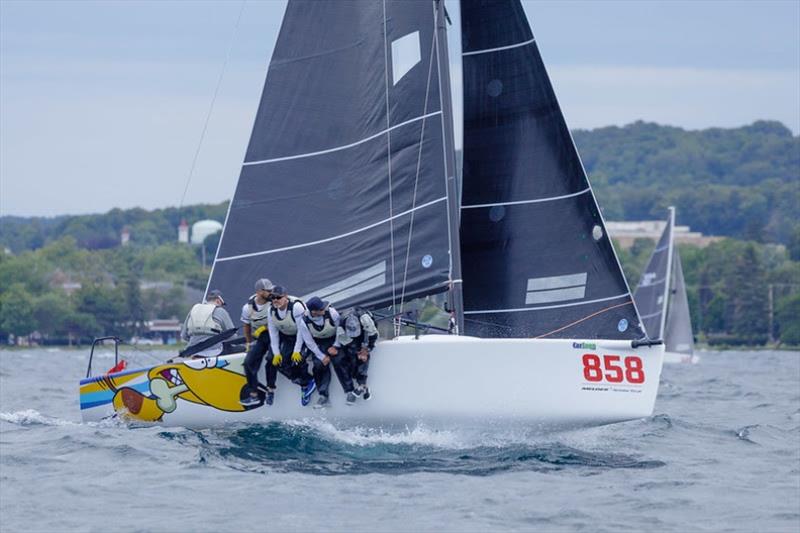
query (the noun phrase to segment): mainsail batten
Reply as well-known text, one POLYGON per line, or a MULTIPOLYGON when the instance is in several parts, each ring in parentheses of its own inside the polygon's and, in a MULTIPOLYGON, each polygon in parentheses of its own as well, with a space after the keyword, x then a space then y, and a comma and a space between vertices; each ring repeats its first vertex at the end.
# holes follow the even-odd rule
POLYGON ((557 101, 520 2, 512 1, 462 2, 462 52, 464 87, 464 156, 461 225, 466 333, 485 337, 531 337, 631 339, 644 337, 635 307, 588 180, 557 101), (549 291, 527 290, 531 280, 554 279, 571 275, 583 275, 581 285, 557 287, 549 291))
POLYGON ((326 293, 339 306, 359 305, 380 306, 446 290, 451 276, 449 244, 444 122, 452 121, 440 95, 440 68, 436 45, 436 14, 430 0, 372 2, 318 2, 311 0, 291 0, 288 4, 263 91, 252 134, 208 287, 223 290, 228 301, 244 301, 249 295, 251 281, 265 276, 299 294, 326 293), (385 270, 337 292, 327 289, 362 278, 379 264, 385 270))

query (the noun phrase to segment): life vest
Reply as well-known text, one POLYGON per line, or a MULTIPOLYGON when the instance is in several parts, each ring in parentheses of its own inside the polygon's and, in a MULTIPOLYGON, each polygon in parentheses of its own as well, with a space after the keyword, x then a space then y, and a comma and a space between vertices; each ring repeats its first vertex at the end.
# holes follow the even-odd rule
POLYGON ((305 305, 298 299, 290 297, 286 309, 286 315, 282 318, 279 317, 278 310, 275 306, 270 306, 270 310, 273 322, 279 331, 285 335, 292 336, 297 335, 297 325, 293 313, 294 305, 299 302, 305 309, 305 305))
POLYGON ((192 306, 187 322, 186 331, 189 336, 202 335, 216 335, 222 331, 220 324, 214 320, 213 315, 216 305, 208 303, 203 303, 192 306))
POLYGON ((267 326, 268 320, 271 305, 269 301, 259 307, 256 301, 256 295, 252 295, 248 301, 248 305, 250 306, 249 317, 251 329, 255 330, 262 326, 267 326))
POLYGON ((306 315, 304 319, 312 336, 316 339, 323 339, 333 337, 337 335, 337 329, 333 322, 330 312, 327 308, 322 316, 323 320, 321 325, 318 325, 311 316, 306 315))

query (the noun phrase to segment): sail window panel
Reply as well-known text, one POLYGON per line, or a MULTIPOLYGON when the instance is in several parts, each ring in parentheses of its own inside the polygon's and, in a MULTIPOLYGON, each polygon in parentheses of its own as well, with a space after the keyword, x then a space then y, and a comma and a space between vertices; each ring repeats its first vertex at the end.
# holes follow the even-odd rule
POLYGON ((311 0, 289 2, 270 66, 245 160, 257 161, 328 149, 335 146, 354 142, 386 129, 386 117, 384 68, 386 63, 383 33, 383 9, 380 3, 344 2, 319 2, 311 0))
POLYGON ((533 278, 528 280, 527 287, 527 291, 534 291, 545 290, 585 285, 587 281, 588 275, 585 271, 584 273, 572 274, 548 277, 540 278, 533 278))
POLYGON ((398 0, 386 2, 386 26, 387 52, 389 64, 386 83, 388 101, 384 103, 384 110, 388 102, 390 120, 391 125, 398 124, 417 116, 441 110, 439 87, 439 71, 434 41, 435 28, 434 11, 430 0, 398 0))
POLYGON ((464 142, 464 178, 463 205, 498 203, 543 199, 577 193, 587 188, 588 184, 570 135, 535 47, 529 47, 464 58, 464 81, 465 89, 464 112, 465 129, 464 142))
POLYGON ((392 54, 392 82, 395 86, 405 74, 420 62, 421 59, 419 31, 415 31, 392 42, 391 46, 392 54))
POLYGON ((461 2, 462 34, 462 48, 465 53, 506 46, 528 41, 533 38, 523 7, 518 0, 482 0, 461 2))
MULTIPOLYGON (((562 280, 558 289, 566 292, 551 293, 553 303, 589 301, 613 298, 623 295, 630 300, 625 282, 620 272, 604 267, 616 260, 608 237, 595 241, 591 236, 594 225, 601 223, 591 195, 582 195, 546 203, 503 206, 506 214, 496 222, 492 220, 491 207, 462 210, 462 275, 464 282, 464 307, 467 314, 488 310, 507 310, 533 308, 547 300, 546 291, 535 291, 536 287, 555 287, 555 280, 562 280), (575 282, 576 287, 567 287, 566 281, 575 282), (593 213, 593 217, 586 217, 585 213, 593 213), (546 279, 554 281, 533 282, 546 279)), ((554 338, 576 336, 590 338, 599 331, 608 331, 612 338, 635 338, 642 336, 634 308, 631 304, 627 310, 614 312, 614 317, 621 313, 629 325, 624 332, 613 332, 604 326, 598 329, 594 322, 607 323, 606 318, 600 316, 587 318, 582 325, 554 334, 554 338)), ((538 315, 524 314, 520 317, 504 320, 505 325, 516 324, 511 330, 533 336, 545 333, 554 324, 539 320, 538 315)), ((576 312, 570 311, 564 315, 573 316, 576 312)))
MULTIPOLYGON (((446 185, 444 169, 443 141, 440 115, 435 115, 426 119, 392 131, 389 138, 392 154, 391 162, 392 166, 392 205, 393 213, 401 212, 430 201, 446 196, 446 185)), ((384 179, 388 186, 388 174, 384 179)))
POLYGON ((548 303, 559 302, 584 299, 585 295, 585 285, 579 287, 575 287, 542 291, 528 292, 525 300, 526 305, 548 303))

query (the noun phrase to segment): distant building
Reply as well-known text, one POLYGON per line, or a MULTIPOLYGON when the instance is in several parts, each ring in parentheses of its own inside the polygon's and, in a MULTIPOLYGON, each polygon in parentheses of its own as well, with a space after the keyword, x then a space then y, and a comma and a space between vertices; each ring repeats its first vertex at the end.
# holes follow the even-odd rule
POLYGON ((222 230, 223 226, 220 222, 208 219, 206 220, 202 220, 197 222, 192 225, 191 238, 191 244, 200 245, 209 236, 217 233, 222 230))
MULTIPOLYGON (((626 221, 622 222, 606 221, 606 228, 610 236, 614 239, 624 248, 630 248, 636 240, 642 238, 657 241, 660 237, 665 227, 667 222, 662 220, 654 220, 650 221, 626 221)), ((676 225, 674 229, 674 239, 677 244, 689 244, 700 247, 704 247, 723 238, 716 236, 706 236, 699 232, 692 232, 689 227, 676 225)))
POLYGON ((121 246, 125 246, 129 244, 130 238, 130 231, 128 227, 129 226, 126 226, 122 228, 120 235, 120 242, 121 246))
POLYGON ((189 243, 189 227, 185 219, 182 219, 178 227, 178 243, 189 243))

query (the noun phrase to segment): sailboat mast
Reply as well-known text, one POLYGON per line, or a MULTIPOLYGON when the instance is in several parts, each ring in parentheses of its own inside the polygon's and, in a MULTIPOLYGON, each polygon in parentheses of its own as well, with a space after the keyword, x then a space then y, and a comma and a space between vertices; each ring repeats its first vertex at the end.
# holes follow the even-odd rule
POLYGON ((434 0, 436 12, 437 28, 436 40, 437 60, 439 70, 440 92, 444 138, 444 154, 447 191, 451 284, 449 295, 451 308, 455 314, 457 328, 456 333, 460 335, 464 330, 460 241, 460 197, 457 186, 453 123, 448 52, 444 0, 434 0))

